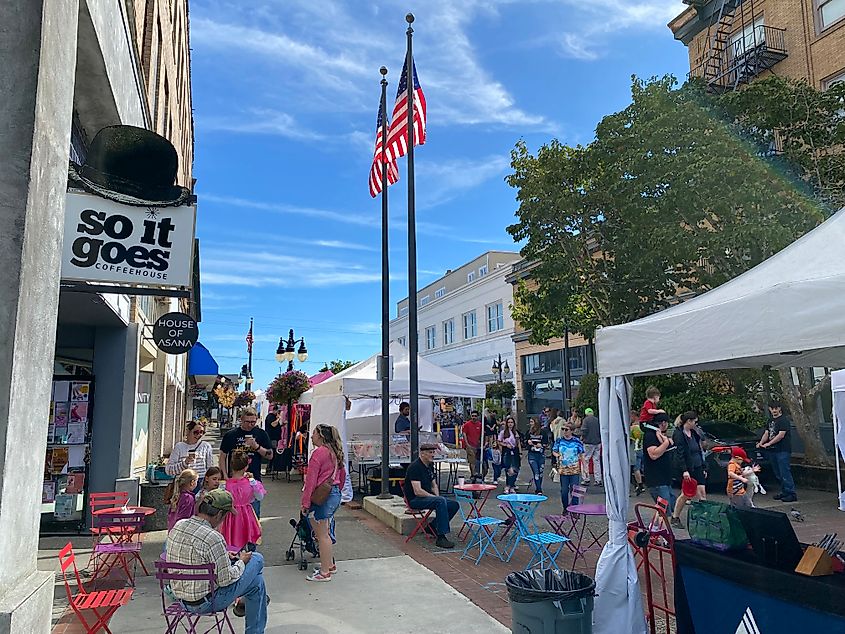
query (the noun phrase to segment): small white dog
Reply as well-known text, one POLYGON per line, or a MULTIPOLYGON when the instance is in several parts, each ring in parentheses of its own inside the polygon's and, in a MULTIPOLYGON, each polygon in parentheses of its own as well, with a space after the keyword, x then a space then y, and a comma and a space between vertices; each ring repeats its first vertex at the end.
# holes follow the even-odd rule
POLYGON ((743 469, 742 475, 748 480, 748 484, 746 487, 746 496, 752 508, 756 508, 753 502, 753 497, 757 492, 766 496, 767 492, 761 483, 757 474, 759 470, 759 466, 746 466, 743 469))

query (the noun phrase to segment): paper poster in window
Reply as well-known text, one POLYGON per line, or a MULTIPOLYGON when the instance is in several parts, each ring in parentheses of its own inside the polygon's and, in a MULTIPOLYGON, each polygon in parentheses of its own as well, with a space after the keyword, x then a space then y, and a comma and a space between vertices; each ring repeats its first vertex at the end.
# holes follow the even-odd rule
POLYGON ((53 400, 57 402, 69 401, 69 389, 70 383, 67 381, 58 381, 53 383, 53 400))
POLYGON ((53 421, 56 427, 66 427, 68 420, 68 403, 64 402, 55 402, 53 410, 53 421))
POLYGON ((75 402, 87 402, 89 399, 89 394, 90 382, 73 382, 71 385, 71 400, 75 402))
POLYGON ((50 472, 53 474, 60 474, 67 471, 66 470, 69 458, 67 447, 55 447, 52 451, 50 466, 50 472))
POLYGON ((78 494, 83 492, 85 477, 85 473, 69 473, 67 476, 67 483, 64 491, 68 494, 78 494))
POLYGON ((73 445, 66 448, 68 452, 68 468, 80 468, 85 466, 86 462, 87 445, 73 445))
POLYGON ((75 402, 71 404, 70 411, 70 422, 77 422, 86 423, 88 419, 88 402, 75 402))
POLYGON ((55 424, 52 422, 48 423, 47 440, 48 443, 52 443, 54 442, 55 430, 55 424))
POLYGON ((42 493, 42 503, 50 503, 54 502, 56 495, 56 480, 46 480, 43 482, 42 493))
POLYGON ((68 519, 72 517, 74 513, 74 505, 75 495, 60 494, 55 496, 55 505, 54 516, 58 519, 68 519))
POLYGON ((85 434, 86 424, 78 422, 70 422, 67 429, 67 434, 65 440, 66 444, 81 444, 85 442, 85 434))

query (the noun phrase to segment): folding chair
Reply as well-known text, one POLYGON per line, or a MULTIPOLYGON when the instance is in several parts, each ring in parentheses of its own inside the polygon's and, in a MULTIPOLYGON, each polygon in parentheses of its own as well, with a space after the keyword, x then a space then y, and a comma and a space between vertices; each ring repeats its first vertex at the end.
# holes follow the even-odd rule
POLYGON ((134 588, 88 592, 85 588, 79 575, 71 543, 69 541, 59 554, 59 560, 69 605, 84 628, 87 634, 94 634, 101 630, 111 634, 108 625, 110 618, 119 608, 129 602, 134 592, 134 588), (72 592, 68 580, 70 567, 72 567, 77 587, 76 596, 72 592), (83 611, 90 611, 95 618, 93 625, 88 622, 83 615, 83 611))
POLYGON ((159 560, 154 562, 156 570, 155 577, 159 580, 163 613, 168 627, 165 634, 175 634, 180 623, 188 634, 197 634, 197 627, 201 617, 214 617, 214 624, 201 634, 208 634, 213 631, 223 634, 225 626, 231 634, 235 634, 233 627, 228 616, 228 605, 221 610, 203 614, 199 614, 188 611, 180 600, 174 601, 168 605, 167 600, 170 582, 175 581, 203 581, 208 583, 209 595, 214 593, 216 581, 215 567, 213 563, 192 565, 182 564, 159 560))
POLYGON ((576 539, 572 541, 575 556, 573 562, 573 571, 580 557, 586 563, 585 554, 592 550, 601 550, 602 546, 600 540, 607 535, 608 527, 597 536, 587 522, 587 517, 599 517, 608 518, 605 504, 585 504, 587 489, 584 485, 572 485, 571 497, 578 502, 568 505, 567 510, 572 519, 572 526, 568 534, 576 539), (589 543, 584 546, 586 532, 589 536, 589 543), (580 530, 577 526, 580 520, 580 530))
MULTIPOLYGON (((504 503, 499 503, 498 507, 502 510, 506 517, 504 524, 505 528, 499 539, 500 542, 505 541, 508 535, 515 525, 516 519, 509 505, 504 503)), ((509 537, 508 542, 509 544, 509 537)))
POLYGON ((92 561, 94 557, 94 550, 97 544, 105 538, 109 541, 113 541, 110 534, 103 529, 96 526, 96 519, 95 512, 102 509, 121 507, 128 503, 129 496, 128 492, 122 491, 112 492, 90 493, 88 497, 88 503, 91 514, 91 526, 89 530, 92 535, 92 544, 88 562, 85 569, 90 569, 92 561))
POLYGON ((400 482, 400 488, 403 494, 403 498, 406 506, 405 514, 411 515, 417 522, 415 527, 405 540, 406 544, 422 529, 423 534, 427 541, 433 540, 434 536, 429 533, 426 529, 430 519, 433 509, 413 509, 410 505, 406 494, 404 490, 404 482, 400 482))
POLYGON ((484 516, 469 517, 464 515, 463 508, 465 503, 470 509, 474 509, 472 493, 456 489, 454 491, 465 525, 469 530, 467 544, 460 558, 473 558, 468 553, 473 548, 478 547, 478 555, 475 559, 476 566, 478 564, 488 548, 492 547, 499 559, 504 559, 494 541, 495 534, 499 526, 506 523, 502 520, 494 517, 484 516))
POLYGON ((141 549, 141 529, 145 520, 144 514, 139 512, 126 513, 118 512, 114 513, 100 514, 96 516, 96 526, 111 536, 112 541, 108 542, 102 541, 95 546, 94 551, 95 567, 91 578, 107 577, 111 571, 119 566, 126 575, 129 583, 134 586, 134 576, 129 566, 130 559, 133 563, 132 570, 134 570, 136 562, 140 564, 146 576, 149 574, 140 555, 141 549))

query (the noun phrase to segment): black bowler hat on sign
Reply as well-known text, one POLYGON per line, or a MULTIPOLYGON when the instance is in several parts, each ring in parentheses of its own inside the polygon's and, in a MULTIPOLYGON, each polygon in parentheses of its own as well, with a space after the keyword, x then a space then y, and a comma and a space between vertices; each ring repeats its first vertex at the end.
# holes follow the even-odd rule
POLYGON ((173 145, 165 138, 149 130, 129 125, 117 125, 103 128, 98 131, 90 145, 84 165, 78 165, 71 162, 69 176, 70 183, 88 191, 123 204, 139 206, 178 206, 194 201, 193 194, 186 188, 175 184, 178 165, 178 155, 173 145))

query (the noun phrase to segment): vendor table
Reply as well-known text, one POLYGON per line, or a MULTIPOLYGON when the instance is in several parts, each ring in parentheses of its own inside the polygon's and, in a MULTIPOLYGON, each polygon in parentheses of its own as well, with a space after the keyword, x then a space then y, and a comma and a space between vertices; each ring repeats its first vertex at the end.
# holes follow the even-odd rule
POLYGON ((434 463, 437 470, 438 486, 441 479, 441 469, 445 464, 448 468, 446 486, 441 489, 441 494, 447 494, 451 492, 454 484, 457 480, 459 469, 461 465, 469 464, 465 458, 444 458, 442 459, 435 459, 434 463))
MULTIPOLYGON (((441 477, 441 470, 444 464, 448 467, 446 486, 442 488, 441 493, 446 494, 450 492, 455 481, 457 481, 457 476, 461 465, 467 464, 466 459, 460 458, 443 458, 434 460, 434 464, 437 471, 438 483, 441 477)), ((374 458, 372 459, 361 459, 352 463, 354 468, 357 463, 358 481, 358 489, 367 495, 367 485, 369 472, 381 467, 381 458, 374 458)), ((403 458, 398 460, 392 459, 389 466, 392 468, 407 467, 411 462, 410 458, 403 458)))
POLYGON ((796 631, 833 633, 845 631, 845 574, 810 577, 760 564, 750 550, 726 553, 703 548, 685 540, 675 542, 677 569, 675 577, 675 603, 678 634, 734 634, 739 631, 760 632, 764 634, 792 634, 796 631), (744 624, 746 629, 737 629, 744 624))
POLYGON ((490 495, 491 491, 496 490, 498 486, 490 484, 472 484, 468 483, 461 485, 455 485, 454 489, 480 494, 478 498, 473 497, 472 501, 464 523, 458 534, 458 539, 463 539, 463 535, 465 531, 469 532, 471 527, 466 520, 481 518, 481 512, 490 495))

